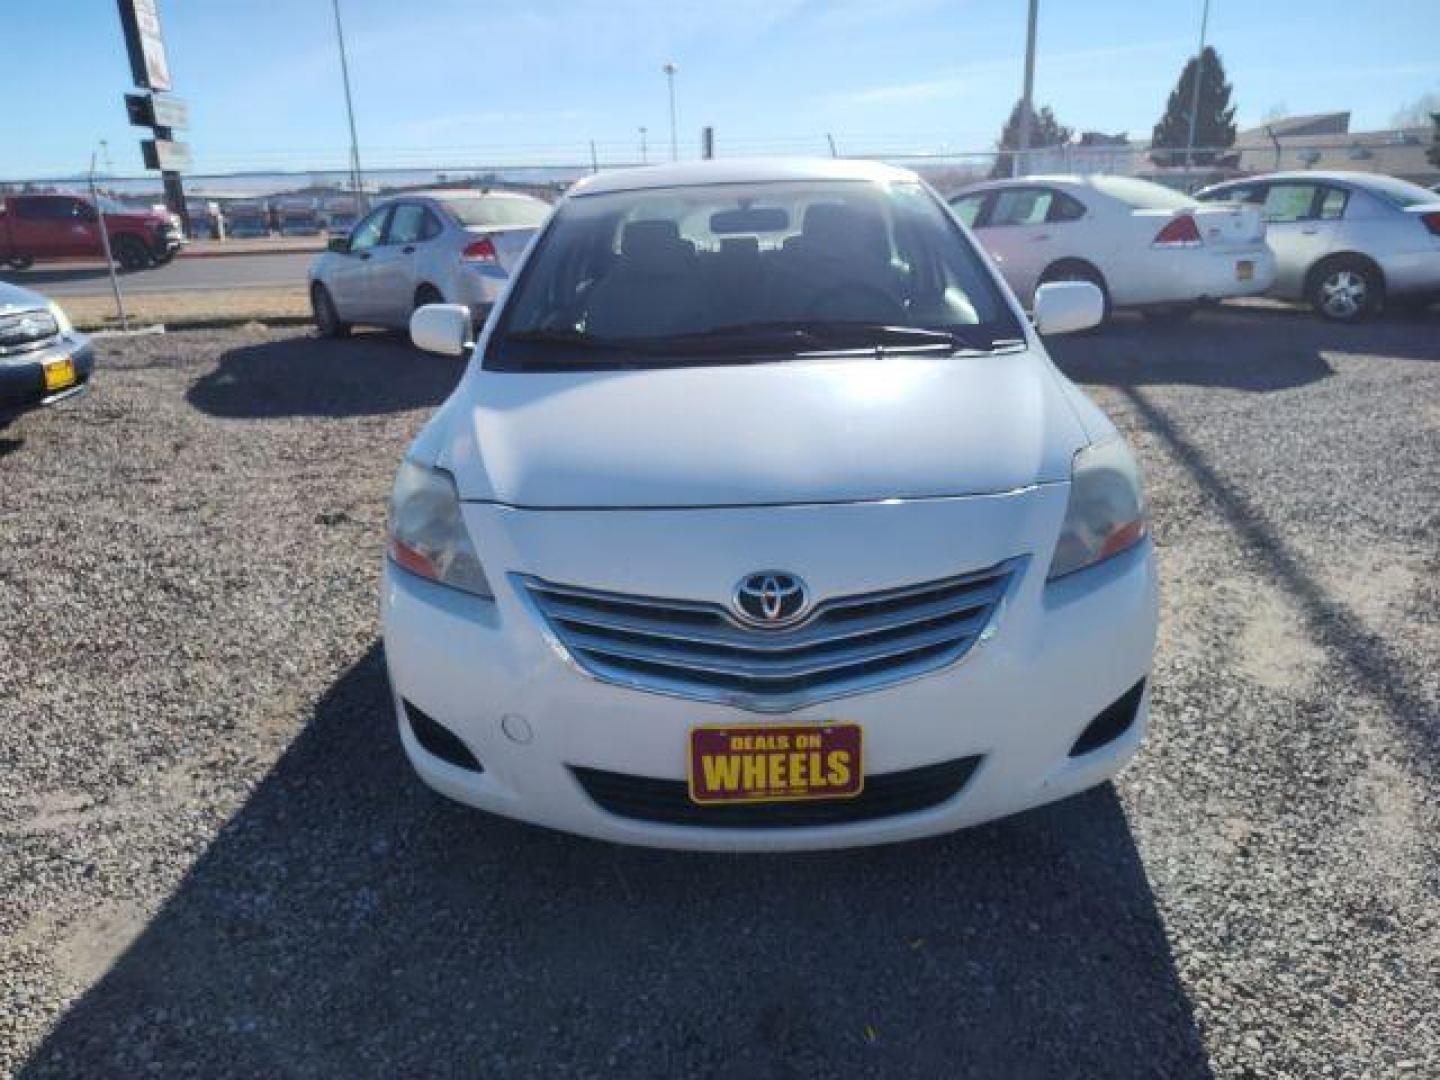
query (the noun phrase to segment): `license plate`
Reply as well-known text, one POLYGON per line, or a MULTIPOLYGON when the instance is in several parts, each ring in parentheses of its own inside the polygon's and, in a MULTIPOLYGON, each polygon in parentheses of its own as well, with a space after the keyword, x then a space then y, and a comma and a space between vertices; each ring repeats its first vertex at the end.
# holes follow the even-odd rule
POLYGON ((49 361, 43 365, 45 387, 47 392, 57 391, 74 384, 77 378, 73 359, 67 357, 61 359, 49 361))
POLYGON ((1254 262, 1247 260, 1243 260, 1236 263, 1236 276, 1238 281, 1249 281, 1253 279, 1254 273, 1254 262))
POLYGON ((785 802, 789 801, 852 798, 863 791, 862 730, 858 724, 838 723, 825 725, 747 725, 698 727, 691 730, 688 778, 690 799, 697 804, 785 802))

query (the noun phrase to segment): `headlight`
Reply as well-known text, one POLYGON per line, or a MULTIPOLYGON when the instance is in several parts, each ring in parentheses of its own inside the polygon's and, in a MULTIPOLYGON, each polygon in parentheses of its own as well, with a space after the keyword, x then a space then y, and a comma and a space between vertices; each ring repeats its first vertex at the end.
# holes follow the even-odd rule
POLYGON ((1048 577, 1052 580, 1103 561, 1134 546, 1147 534, 1146 512, 1138 464, 1121 438, 1083 448, 1073 459, 1068 507, 1048 577))
POLYGON ((389 555, 399 566, 422 577, 487 598, 493 595, 476 551, 463 522, 458 496, 452 477, 443 470, 425 467, 406 459, 402 464, 394 484, 388 521, 389 555))
POLYGON ((58 304, 52 300, 47 306, 49 312, 52 316, 56 323, 59 333, 63 335, 70 335, 73 331, 73 327, 68 318, 58 304))

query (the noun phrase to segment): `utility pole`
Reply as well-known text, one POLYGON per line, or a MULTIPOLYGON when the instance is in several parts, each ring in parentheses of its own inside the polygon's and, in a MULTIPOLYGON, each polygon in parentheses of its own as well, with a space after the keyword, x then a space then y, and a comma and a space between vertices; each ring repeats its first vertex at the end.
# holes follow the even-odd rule
POLYGON ((92 203, 96 211, 104 257, 108 270, 117 311, 122 330, 129 331, 128 319, 124 307, 117 275, 113 259, 104 210, 96 185, 95 171, 98 151, 92 151, 89 173, 89 191, 92 203))
POLYGON ((672 161, 678 160, 678 142, 677 119, 674 77, 679 67, 671 60, 663 65, 662 70, 667 77, 669 101, 671 156, 672 161))
POLYGON ((363 177, 358 146, 358 140, 348 68, 348 61, 338 0, 331 0, 333 9, 350 137, 350 167, 352 188, 357 206, 357 213, 362 214, 368 209, 363 189, 363 177))
POLYGON ((1026 49, 1020 122, 1018 137, 1018 149, 1013 160, 1011 173, 1014 178, 1022 175, 1024 163, 1030 146, 1033 109, 1033 85, 1035 58, 1038 0, 1029 0, 1026 49))
POLYGON ((641 164, 648 164, 647 129, 645 126, 638 127, 640 143, 639 144, 641 164))
POLYGON ((1187 171, 1191 168, 1196 132, 1205 47, 1208 24, 1209 0, 1203 0, 1202 15, 1198 50, 1196 56, 1196 67, 1193 83, 1185 161, 1187 171))

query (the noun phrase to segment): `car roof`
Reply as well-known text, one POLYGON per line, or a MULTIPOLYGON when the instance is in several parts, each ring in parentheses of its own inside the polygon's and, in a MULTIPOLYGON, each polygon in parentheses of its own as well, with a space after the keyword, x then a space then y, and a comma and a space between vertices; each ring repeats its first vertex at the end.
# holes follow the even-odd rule
POLYGON ((723 159, 645 166, 595 174, 579 181, 571 190, 571 195, 586 196, 604 193, 671 187, 681 187, 739 183, 772 183, 813 180, 851 180, 885 182, 915 182, 915 173, 879 162, 854 159, 773 157, 723 159))
POLYGON ((1357 171, 1331 170, 1288 170, 1235 178, 1212 185, 1210 187, 1222 187, 1237 184, 1276 181, 1299 181, 1353 183, 1362 186, 1376 178, 1376 174, 1357 171))

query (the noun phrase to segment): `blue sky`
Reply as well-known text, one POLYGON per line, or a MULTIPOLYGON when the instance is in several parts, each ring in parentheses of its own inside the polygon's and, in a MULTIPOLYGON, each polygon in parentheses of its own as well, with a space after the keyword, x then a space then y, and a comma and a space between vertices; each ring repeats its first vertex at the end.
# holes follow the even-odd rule
MULTIPOLYGON (((640 125, 648 127, 652 158, 669 139, 662 62, 675 59, 682 144, 692 152, 700 124, 715 125, 720 151, 823 150, 825 132, 833 132, 842 150, 971 150, 989 147, 1019 90, 1026 0, 342 0, 365 164, 518 164, 538 159, 584 161, 593 138, 603 161, 635 157, 640 125)), ((190 101, 196 171, 342 165, 347 139, 329 0, 159 0, 177 92, 190 101)), ((1279 105, 1295 113, 1351 109, 1355 128, 1386 126, 1395 110, 1440 87, 1437 0, 1396 0, 1358 14, 1353 0, 1212 0, 1210 40, 1221 51, 1244 125, 1279 105)), ((139 174, 138 130, 126 127, 121 97, 130 82, 114 0, 4 0, 5 63, 0 74, 7 123, 0 125, 0 178, 77 172, 99 139, 107 140, 115 173, 139 174)), ((1200 0, 1041 0, 1036 95, 1072 127, 1148 135, 1198 32, 1200 0)))

